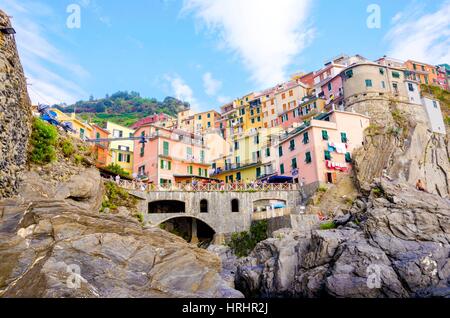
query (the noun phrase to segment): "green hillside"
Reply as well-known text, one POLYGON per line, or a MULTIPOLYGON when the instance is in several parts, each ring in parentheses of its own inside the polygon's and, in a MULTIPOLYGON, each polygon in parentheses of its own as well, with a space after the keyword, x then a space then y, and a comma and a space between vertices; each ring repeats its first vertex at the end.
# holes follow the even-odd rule
POLYGON ((184 102, 172 97, 166 97, 162 102, 154 98, 146 98, 142 97, 136 92, 120 91, 109 96, 108 94, 105 98, 98 99, 90 98, 89 101, 81 101, 69 106, 55 106, 64 112, 69 113, 75 113, 84 119, 102 125, 108 121, 114 122, 121 125, 130 126, 138 120, 147 116, 159 113, 165 113, 174 117, 180 111, 189 108, 189 103, 184 102))

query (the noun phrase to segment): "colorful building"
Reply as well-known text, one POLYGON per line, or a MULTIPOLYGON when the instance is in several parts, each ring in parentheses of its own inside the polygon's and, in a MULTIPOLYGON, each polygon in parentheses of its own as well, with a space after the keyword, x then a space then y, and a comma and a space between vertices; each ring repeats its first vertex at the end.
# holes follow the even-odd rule
POLYGON ((303 122, 313 116, 318 114, 324 110, 326 104, 324 99, 316 97, 304 97, 302 101, 299 102, 298 106, 293 109, 283 113, 278 116, 278 122, 281 123, 281 127, 284 129, 292 128, 297 124, 303 124, 303 122))
POLYGON ((348 173, 351 168, 351 153, 357 148, 361 146, 364 139, 364 131, 369 125, 369 117, 357 113, 337 111, 331 111, 330 113, 322 114, 310 121, 308 125, 303 125, 293 131, 282 136, 278 146, 279 164, 278 175, 293 177, 295 182, 302 182, 306 185, 317 185, 323 183, 335 183, 338 179, 340 174, 344 173, 348 173))
POLYGON ((194 133, 196 134, 200 134, 204 132, 219 129, 220 122, 221 116, 218 112, 214 110, 198 113, 196 114, 191 117, 193 122, 194 133))
POLYGON ((176 124, 176 119, 173 117, 163 113, 159 113, 161 114, 155 114, 151 116, 149 116, 140 120, 131 126, 129 127, 134 130, 135 130, 144 125, 151 124, 152 124, 165 128, 171 128, 175 126, 176 124))
POLYGON ((450 65, 446 64, 441 65, 437 66, 437 80, 438 84, 441 88, 446 90, 450 90, 450 65))
MULTIPOLYGON (((112 158, 109 147, 109 142, 105 141, 101 142, 96 142, 92 145, 94 153, 96 154, 96 159, 97 167, 106 167, 112 162, 112 158)), ((96 124, 91 124, 93 130, 92 134, 91 139, 109 139, 109 132, 96 124)))
POLYGON ((407 60, 404 65, 408 71, 407 75, 423 84, 432 85, 438 85, 437 70, 435 66, 428 64, 411 60, 407 60))
MULTIPOLYGON (((133 168, 134 140, 120 140, 118 141, 111 141, 110 144, 111 159, 111 163, 118 165, 126 172, 131 176, 133 172, 133 168)), ((109 133, 109 138, 129 138, 134 136, 134 130, 130 128, 119 125, 111 122, 107 122, 106 129, 109 133)))
POLYGON ((208 171, 210 164, 207 154, 207 150, 201 136, 177 129, 173 130, 166 129, 150 125, 145 125, 136 130, 134 136, 137 137, 145 136, 149 138, 147 144, 141 144, 139 140, 134 141, 134 145, 136 150, 133 166, 134 173, 140 178, 144 178, 154 184, 168 184, 175 183, 175 178, 191 178, 196 176, 204 178, 208 178, 208 171))
POLYGON ((93 129, 91 125, 84 121, 80 119, 73 113, 69 115, 63 112, 56 108, 52 108, 51 111, 52 111, 56 114, 59 121, 64 122, 71 122, 73 129, 77 132, 73 133, 69 133, 72 137, 82 140, 90 139, 93 134, 93 129))

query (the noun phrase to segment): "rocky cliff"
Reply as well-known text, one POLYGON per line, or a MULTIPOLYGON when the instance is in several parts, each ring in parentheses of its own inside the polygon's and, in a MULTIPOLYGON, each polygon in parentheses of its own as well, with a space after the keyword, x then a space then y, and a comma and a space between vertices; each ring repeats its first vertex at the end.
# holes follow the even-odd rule
POLYGON ((450 197, 450 147, 447 135, 432 133, 429 128, 427 115, 422 105, 400 103, 393 100, 368 100, 363 102, 357 103, 352 106, 357 112, 368 113, 371 117, 371 125, 367 131, 364 146, 354 155, 356 172, 356 178, 361 190, 368 190, 373 178, 380 178, 383 174, 383 169, 393 179, 413 185, 420 179, 424 182, 428 191, 446 198, 450 197))
MULTIPOLYGON (((19 186, 18 172, 25 166, 27 157, 28 139, 30 133, 31 121, 31 106, 27 91, 26 83, 13 35, 6 35, 0 32, 0 199, 15 194, 19 186)), ((10 27, 11 25, 9 18, 4 12, 0 10, 0 27, 10 27)))
POLYGON ((219 275, 221 263, 218 258, 206 251, 192 246, 176 236, 155 228, 145 229, 135 218, 117 215, 99 213, 103 197, 103 183, 96 168, 79 168, 80 172, 71 177, 67 182, 44 180, 35 171, 25 172, 25 181, 19 191, 18 197, 0 201, 0 288, 0 296, 7 297, 242 297, 241 293, 231 288, 219 275))
POLYGON ((420 192, 405 184, 398 184, 383 180, 380 184, 372 185, 372 190, 369 196, 359 198, 348 214, 334 221, 340 226, 336 230, 315 230, 309 235, 292 230, 282 230, 274 234, 274 237, 259 244, 249 257, 241 260, 237 266, 236 286, 248 296, 269 297, 450 297, 450 202, 432 194, 420 192))

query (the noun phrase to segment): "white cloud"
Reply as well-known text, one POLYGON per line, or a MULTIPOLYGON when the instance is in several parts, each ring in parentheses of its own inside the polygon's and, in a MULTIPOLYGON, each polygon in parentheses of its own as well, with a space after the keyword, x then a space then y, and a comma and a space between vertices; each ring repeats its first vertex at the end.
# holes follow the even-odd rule
POLYGON ((426 62, 433 64, 446 63, 450 60, 450 1, 446 1, 437 11, 425 14, 423 10, 417 11, 411 15, 401 13, 403 18, 390 29, 385 38, 389 42, 390 48, 388 54, 393 57, 401 59, 411 59, 426 62))
POLYGON ((218 96, 217 99, 218 102, 222 105, 226 104, 232 101, 232 98, 227 96, 218 96))
POLYGON ((184 81, 180 76, 175 74, 176 75, 165 75, 165 79, 169 82, 171 91, 174 95, 174 97, 182 101, 188 102, 193 110, 198 110, 200 105, 194 95, 192 88, 184 82, 184 81))
POLYGON ((19 1, 9 0, 4 3, 4 11, 13 16, 12 23, 17 32, 16 39, 21 60, 29 86, 29 94, 33 103, 47 103, 51 104, 64 102, 71 103, 89 95, 73 81, 75 79, 85 79, 90 75, 82 66, 69 60, 66 55, 49 42, 46 36, 48 29, 44 29, 45 24, 40 24, 34 20, 38 17, 45 18, 51 15, 53 11, 50 7, 34 2, 26 2, 20 1, 20 5, 16 4, 19 1), (63 74, 71 74, 71 78, 65 79, 59 72, 63 74), (41 8, 38 10, 32 10, 29 8, 41 8), (28 8, 23 10, 20 8, 28 8))
POLYGON ((299 1, 295 0, 218 0, 214 1, 206 0, 185 0, 183 6, 182 13, 192 13, 200 23, 200 27, 204 25, 211 35, 216 36, 220 47, 228 50, 237 55, 247 69, 251 74, 251 79, 262 87, 271 86, 286 79, 286 70, 293 60, 306 47, 313 36, 314 30, 306 25, 312 0, 299 1))
POLYGON ((209 96, 215 96, 222 86, 222 82, 218 80, 214 79, 214 78, 210 72, 208 72, 203 75, 203 84, 205 91, 205 93, 209 96))

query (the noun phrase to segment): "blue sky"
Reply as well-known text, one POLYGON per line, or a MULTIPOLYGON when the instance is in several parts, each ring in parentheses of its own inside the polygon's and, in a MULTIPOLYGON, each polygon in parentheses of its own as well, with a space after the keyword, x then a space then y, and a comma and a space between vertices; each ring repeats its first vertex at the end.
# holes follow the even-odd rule
POLYGON ((190 102, 196 110, 211 109, 242 95, 277 84, 294 72, 317 70, 328 59, 342 53, 360 54, 373 60, 385 54, 400 59, 410 58, 436 64, 450 61, 450 0, 341 0, 151 0, 0 0, 0 8, 10 14, 17 33, 16 38, 29 85, 29 92, 33 102, 49 103, 72 102, 92 96, 102 97, 120 90, 132 90, 140 92, 142 96, 160 98, 174 96, 190 102), (67 28, 67 7, 74 3, 80 7, 80 28, 67 28), (380 9, 380 27, 368 28, 367 21, 375 11, 368 10, 373 3, 380 9))

